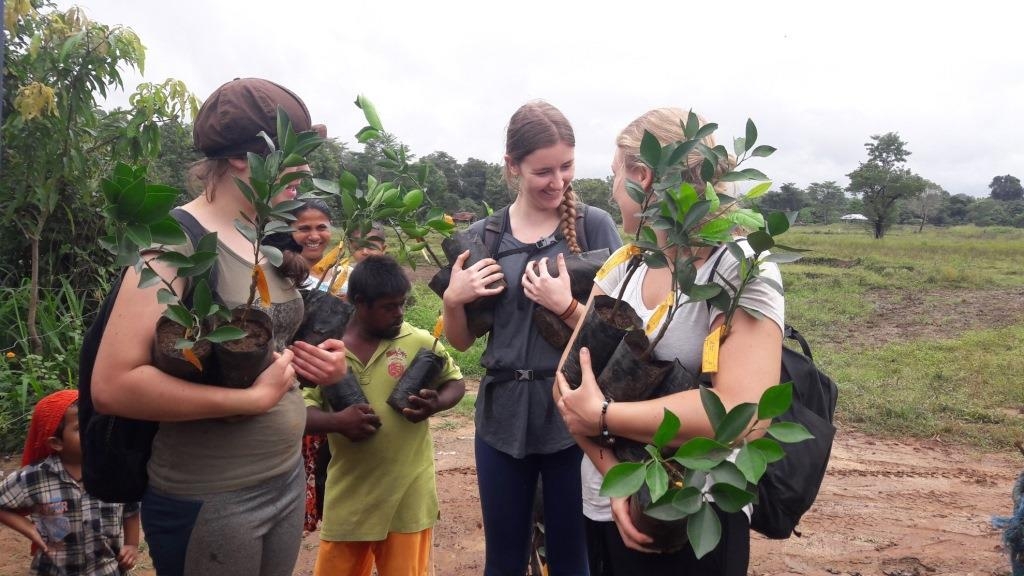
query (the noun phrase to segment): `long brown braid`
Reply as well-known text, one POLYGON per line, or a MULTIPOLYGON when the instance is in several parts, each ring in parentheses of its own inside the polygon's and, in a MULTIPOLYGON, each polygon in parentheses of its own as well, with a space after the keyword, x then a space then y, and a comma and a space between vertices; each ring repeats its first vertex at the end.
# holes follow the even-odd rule
POLYGON ((577 213, 576 206, 577 199, 570 183, 564 191, 563 200, 559 207, 559 211, 561 220, 560 226, 571 254, 580 254, 582 251, 578 243, 576 228, 577 213))

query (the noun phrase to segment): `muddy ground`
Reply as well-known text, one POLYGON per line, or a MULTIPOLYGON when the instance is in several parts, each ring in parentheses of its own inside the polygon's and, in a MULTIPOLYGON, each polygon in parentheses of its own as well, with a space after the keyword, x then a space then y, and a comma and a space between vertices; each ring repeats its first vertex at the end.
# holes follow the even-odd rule
MULTIPOLYGON (((1014 479, 1024 467, 1024 457, 1011 453, 973 453, 964 447, 933 441, 897 441, 877 439, 841 428, 819 498, 800 526, 802 537, 773 542, 754 534, 750 575, 829 575, 870 576, 1009 575, 1009 564, 997 530, 990 526, 991 515, 1008 515, 1011 509, 1010 492, 1014 479)), ((441 519, 435 530, 435 563, 438 576, 466 576, 482 574, 483 540, 473 458, 473 426, 469 417, 449 416, 433 423, 441 519)), ((25 575, 29 561, 27 544, 12 530, 0 528, 0 576, 25 575)), ((304 540, 295 575, 311 575, 318 541, 315 532, 304 540)), ((146 557, 135 574, 153 574, 146 557)), ((4 470, 15 469, 16 458, 3 463, 4 470)))

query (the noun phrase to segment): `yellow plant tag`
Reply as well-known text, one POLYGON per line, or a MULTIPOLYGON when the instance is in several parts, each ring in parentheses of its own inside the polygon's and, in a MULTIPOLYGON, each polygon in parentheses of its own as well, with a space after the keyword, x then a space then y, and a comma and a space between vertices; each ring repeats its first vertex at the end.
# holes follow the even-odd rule
POLYGON ((721 341, 725 333, 725 326, 723 325, 716 328, 708 335, 703 344, 702 365, 702 373, 717 373, 720 347, 721 341))
POLYGON ((443 333, 444 325, 443 314, 439 315, 435 323, 432 333, 435 339, 439 339, 443 333))
POLYGON ((311 267, 311 273, 315 274, 316 276, 321 277, 333 266, 339 255, 344 248, 344 241, 342 241, 336 246, 326 253, 323 256, 316 264, 311 267))
POLYGON ((639 255, 641 252, 639 248, 632 244, 625 244, 609 257, 595 275, 596 279, 602 280, 615 268, 628 260, 634 256, 639 255))
POLYGON ((182 353, 183 357, 200 371, 203 372, 203 367, 201 362, 195 354, 191 348, 183 348, 182 353))
POLYGON ((256 283, 257 289, 259 293, 261 304, 265 308, 271 306, 271 297, 268 282, 264 271, 262 267, 256 264, 253 269, 253 277, 256 283))
POLYGON ((675 297, 674 293, 670 292, 662 303, 658 305, 654 312, 648 321, 645 328, 645 332, 649 336, 656 330, 671 308, 674 304, 675 297))
POLYGON ((346 257, 340 264, 340 271, 332 283, 329 291, 331 294, 340 295, 342 288, 345 284, 349 275, 348 259, 346 257))

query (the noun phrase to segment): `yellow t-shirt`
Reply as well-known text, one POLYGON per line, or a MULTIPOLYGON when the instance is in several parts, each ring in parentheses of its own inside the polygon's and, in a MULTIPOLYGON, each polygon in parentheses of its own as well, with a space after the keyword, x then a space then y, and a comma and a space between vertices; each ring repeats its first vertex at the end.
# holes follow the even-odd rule
MULTIPOLYGON (((346 355, 349 365, 357 377, 370 404, 383 423, 381 428, 368 439, 354 443, 336 432, 328 435, 332 457, 328 467, 321 540, 347 542, 384 540, 389 532, 414 533, 433 526, 438 518, 438 504, 435 480, 433 445, 428 420, 413 424, 385 403, 397 382, 420 348, 431 348, 435 338, 426 331, 404 323, 396 339, 382 341, 366 366, 350 353, 346 355)), ((434 384, 463 378, 460 369, 439 343, 435 352, 445 357, 446 362, 434 384)), ((304 389, 305 405, 326 409, 318 387, 304 389)))

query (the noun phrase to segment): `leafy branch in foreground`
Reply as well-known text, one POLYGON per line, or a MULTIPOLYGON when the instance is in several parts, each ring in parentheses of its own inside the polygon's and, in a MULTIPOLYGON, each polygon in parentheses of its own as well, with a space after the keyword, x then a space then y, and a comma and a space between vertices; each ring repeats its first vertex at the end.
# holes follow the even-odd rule
POLYGON ((714 438, 694 437, 672 451, 670 447, 680 428, 679 418, 667 409, 651 443, 644 447, 649 457, 641 462, 622 462, 611 468, 605 476, 599 493, 609 497, 630 497, 645 488, 649 491, 650 503, 641 513, 662 521, 686 521, 686 533, 697 557, 701 558, 717 546, 721 537, 721 526, 712 504, 727 513, 738 512, 756 500, 758 483, 771 463, 783 459, 784 453, 779 443, 794 443, 813 438, 805 427, 794 422, 770 422, 787 411, 792 402, 792 383, 784 383, 767 388, 757 404, 742 403, 727 411, 716 394, 702 386, 700 390, 702 403, 714 430, 714 438), (735 459, 729 459, 735 451, 735 459))

